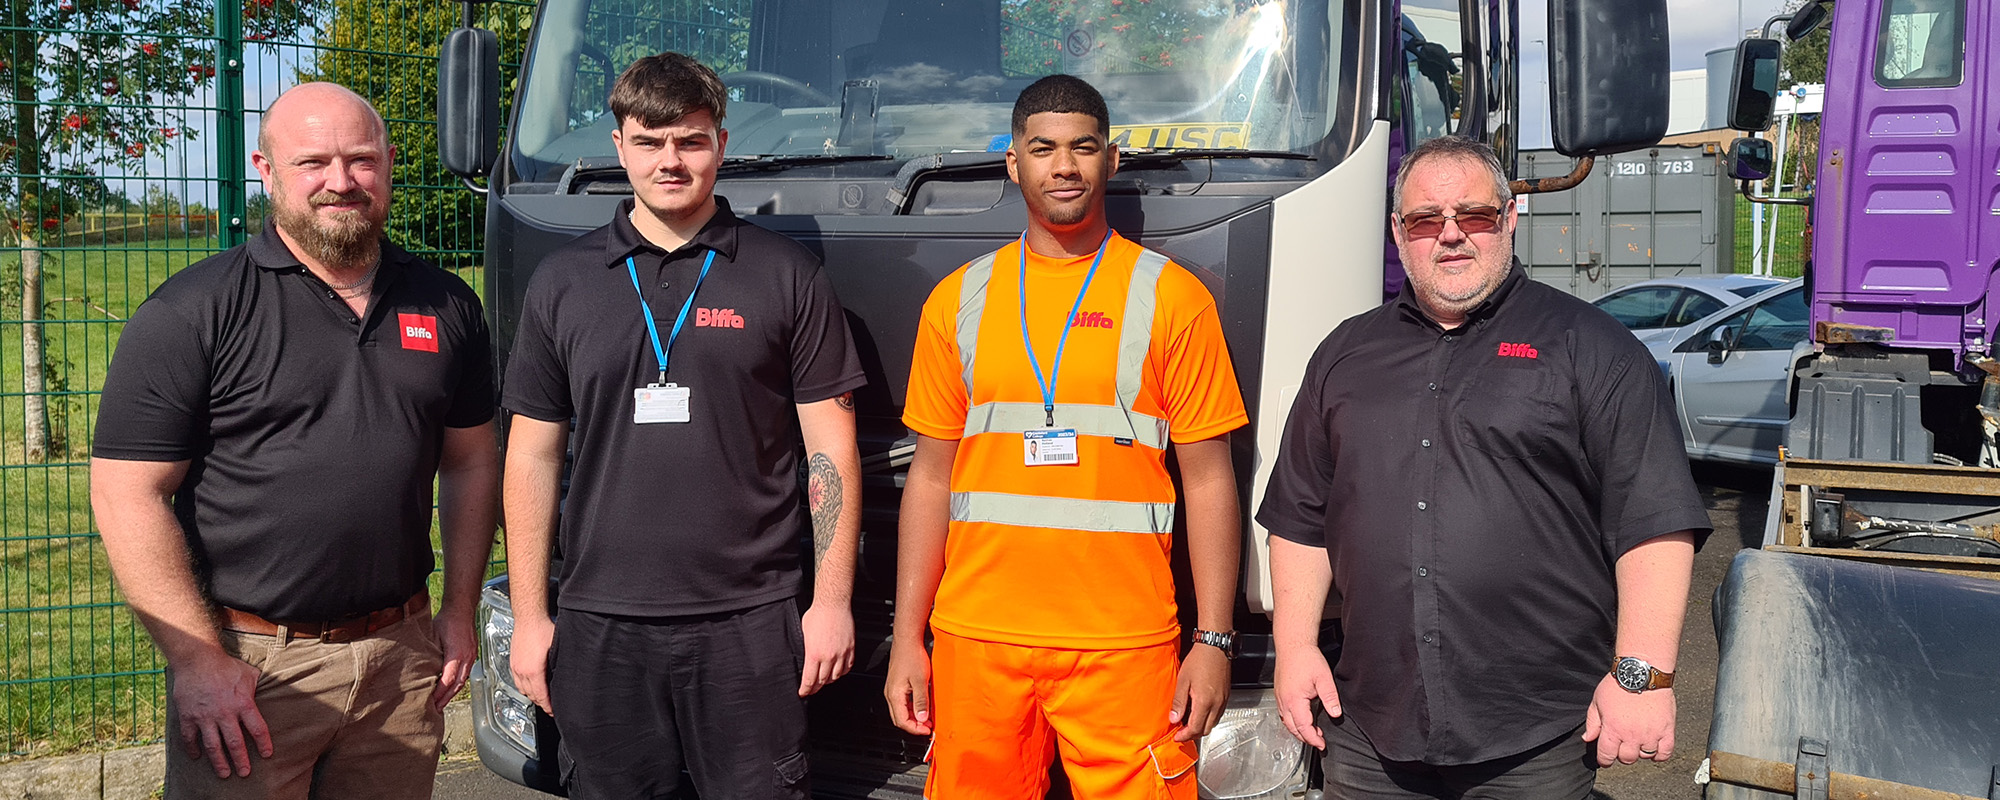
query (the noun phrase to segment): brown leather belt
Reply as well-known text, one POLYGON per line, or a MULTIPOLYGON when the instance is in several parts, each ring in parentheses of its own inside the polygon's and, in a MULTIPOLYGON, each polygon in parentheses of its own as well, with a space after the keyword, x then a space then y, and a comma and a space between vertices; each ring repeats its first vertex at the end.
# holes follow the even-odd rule
POLYGON ((285 634, 291 639, 316 639, 328 643, 345 643, 374 633, 412 616, 422 613, 428 606, 428 592, 421 591, 401 605, 347 619, 324 622, 279 622, 268 620, 248 612, 225 607, 220 612, 223 629, 245 633, 274 636, 285 634))

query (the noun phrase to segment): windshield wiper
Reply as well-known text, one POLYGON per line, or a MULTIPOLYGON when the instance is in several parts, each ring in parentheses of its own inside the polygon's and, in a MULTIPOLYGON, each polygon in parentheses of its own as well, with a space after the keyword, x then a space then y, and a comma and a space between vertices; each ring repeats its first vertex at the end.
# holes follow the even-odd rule
POLYGON ((779 171, 792 168, 855 162, 892 160, 893 156, 873 154, 808 154, 804 155, 770 155, 727 158, 719 168, 719 172, 766 171, 779 171))
POLYGON ((1121 158, 1127 161, 1146 163, 1175 162, 1194 159, 1260 159, 1316 160, 1314 155, 1294 151, 1230 149, 1226 148, 1181 148, 1177 149, 1121 149, 1121 158))

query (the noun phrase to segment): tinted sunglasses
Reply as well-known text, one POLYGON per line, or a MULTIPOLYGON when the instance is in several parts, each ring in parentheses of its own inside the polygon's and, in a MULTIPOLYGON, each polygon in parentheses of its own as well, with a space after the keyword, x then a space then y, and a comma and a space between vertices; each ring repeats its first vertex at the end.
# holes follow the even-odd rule
POLYGON ((1498 228, 1506 206, 1500 207, 1470 207, 1458 210, 1455 215, 1425 212, 1415 213, 1399 216, 1405 235, 1411 239, 1435 239, 1443 233, 1446 222, 1455 221, 1463 234, 1478 234, 1492 232, 1498 228))

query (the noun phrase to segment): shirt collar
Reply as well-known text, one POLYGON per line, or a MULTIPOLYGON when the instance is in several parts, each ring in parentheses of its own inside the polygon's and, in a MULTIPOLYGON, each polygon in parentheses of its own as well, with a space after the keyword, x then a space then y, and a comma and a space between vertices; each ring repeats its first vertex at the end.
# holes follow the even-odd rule
MULTIPOLYGON (((260 232, 246 243, 250 259, 259 268, 271 271, 280 271, 305 268, 302 262, 278 234, 276 218, 267 218, 260 232)), ((380 242, 380 259, 382 265, 377 274, 378 279, 396 274, 413 256, 384 237, 380 242)))
MULTIPOLYGON (((1508 273, 1492 293, 1467 314, 1466 322, 1457 329, 1462 330, 1475 323, 1491 317, 1523 281, 1527 280, 1524 268, 1516 257, 1510 265, 1508 273)), ((1403 316, 1440 329, 1437 323, 1426 315, 1414 295, 1414 281, 1406 279, 1394 302, 1402 312, 1403 316)))
MULTIPOLYGON (((605 249, 606 266, 622 265, 626 257, 642 253, 663 255, 667 252, 644 238, 632 223, 631 216, 637 201, 629 198, 620 203, 612 221, 605 249)), ((726 198, 715 195, 716 213, 678 252, 687 252, 690 247, 701 247, 715 252, 725 259, 734 261, 737 251, 739 218, 733 214, 726 198)))

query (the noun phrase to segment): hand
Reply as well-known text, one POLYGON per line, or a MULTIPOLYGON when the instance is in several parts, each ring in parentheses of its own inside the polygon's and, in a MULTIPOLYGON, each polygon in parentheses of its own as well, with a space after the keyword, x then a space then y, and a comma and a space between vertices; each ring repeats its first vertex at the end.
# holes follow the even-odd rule
POLYGON ((546 617, 530 620, 525 617, 516 617, 511 639, 509 666, 517 689, 545 712, 554 715, 552 704, 547 687, 548 655, 554 638, 554 625, 552 620, 546 617))
POLYGON ((1184 659, 1179 670, 1172 708, 1168 715, 1168 722, 1182 726, 1174 735, 1175 741, 1189 741, 1208 734, 1220 718, 1229 690, 1229 662, 1222 650, 1205 644, 1196 644, 1184 659))
POLYGON ((448 703, 458 692, 469 677, 473 661, 477 657, 476 622, 472 610, 460 611, 447 605, 433 620, 433 631, 443 653, 443 664, 438 683, 431 695, 429 705, 434 712, 442 713, 448 703))
POLYGON ((1610 766, 1614 760, 1628 765, 1642 759, 1665 762, 1673 755, 1676 711, 1676 702, 1671 688, 1649 690, 1634 694, 1621 687, 1608 675, 1599 683, 1587 712, 1583 740, 1595 742, 1599 766, 1610 766))
POLYGON ((200 664, 176 665, 173 690, 178 717, 177 724, 186 753, 190 759, 200 759, 205 753, 218 778, 230 778, 232 765, 236 777, 247 777, 252 772, 245 735, 256 744, 259 755, 268 759, 274 754, 269 730, 253 699, 261 672, 252 666, 217 649, 200 664))
POLYGON ((1316 646, 1278 650, 1274 676, 1275 692, 1281 720, 1296 739, 1319 749, 1325 749, 1324 737, 1317 725, 1310 701, 1319 699, 1329 716, 1339 718, 1342 713, 1338 692, 1326 657, 1316 646))
POLYGON ((853 666, 855 645, 854 626, 850 609, 844 604, 816 602, 803 614, 801 624, 804 641, 804 662, 798 695, 802 697, 812 695, 825 686, 845 675, 853 666))
POLYGON ((917 735, 930 735, 933 731, 933 721, 930 713, 931 695, 931 663, 920 636, 913 642, 907 643, 899 638, 893 643, 885 687, 885 696, 893 723, 902 730, 917 735))

